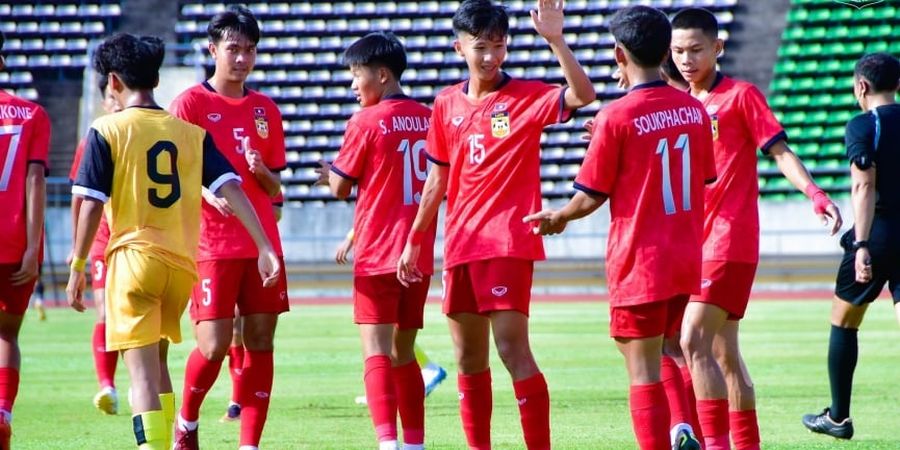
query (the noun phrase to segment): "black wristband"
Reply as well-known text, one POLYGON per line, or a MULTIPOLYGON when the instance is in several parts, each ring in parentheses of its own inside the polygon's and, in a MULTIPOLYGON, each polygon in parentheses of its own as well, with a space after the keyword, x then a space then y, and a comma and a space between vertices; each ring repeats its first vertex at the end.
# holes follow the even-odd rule
POLYGON ((862 240, 860 241, 854 241, 852 244, 852 248, 855 252, 856 251, 862 248, 866 248, 866 250, 869 246, 869 242, 866 240, 862 240))

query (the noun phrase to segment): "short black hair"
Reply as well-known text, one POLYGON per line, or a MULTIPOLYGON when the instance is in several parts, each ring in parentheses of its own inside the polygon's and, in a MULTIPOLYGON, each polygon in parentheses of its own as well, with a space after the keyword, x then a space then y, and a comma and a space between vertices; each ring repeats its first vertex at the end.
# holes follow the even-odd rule
POLYGON ((358 66, 377 67, 383 66, 389 69, 398 81, 407 67, 407 58, 405 50, 402 44, 396 36, 389 32, 378 31, 368 34, 352 43, 345 51, 343 55, 343 62, 350 67, 358 66))
POLYGON ((669 49, 671 42, 672 29, 668 19, 664 13, 654 8, 645 6, 630 6, 617 11, 610 20, 609 28, 617 43, 627 49, 639 66, 649 68, 660 66, 669 49))
POLYGON ((671 55, 671 53, 663 62, 660 67, 662 72, 664 73, 666 77, 678 83, 683 84, 688 84, 681 73, 678 69, 671 55))
POLYGON ((464 0, 455 13, 452 20, 453 28, 455 33, 465 32, 477 38, 482 37, 492 40, 505 39, 509 32, 509 19, 506 9, 501 5, 495 4, 490 0, 464 0))
POLYGON ((162 40, 153 36, 136 36, 126 33, 118 33, 104 40, 95 50, 93 60, 93 67, 102 78, 106 78, 111 71, 117 73, 127 87, 131 89, 152 89, 157 86, 159 79, 159 70, 163 62, 165 51, 165 46, 162 40))
POLYGON ((255 44, 258 44, 260 37, 260 30, 257 20, 253 14, 248 8, 238 5, 233 5, 227 9, 213 16, 208 24, 207 31, 210 40, 214 45, 232 33, 237 33, 247 38, 255 44))
POLYGON ((672 29, 700 29, 704 35, 714 40, 718 38, 718 22, 714 14, 706 9, 702 8, 687 8, 676 13, 672 20, 672 29))
POLYGON ((862 56, 857 62, 854 69, 854 76, 863 78, 871 84, 872 88, 875 92, 892 92, 897 90, 900 83, 900 61, 892 55, 887 53, 872 53, 862 56))

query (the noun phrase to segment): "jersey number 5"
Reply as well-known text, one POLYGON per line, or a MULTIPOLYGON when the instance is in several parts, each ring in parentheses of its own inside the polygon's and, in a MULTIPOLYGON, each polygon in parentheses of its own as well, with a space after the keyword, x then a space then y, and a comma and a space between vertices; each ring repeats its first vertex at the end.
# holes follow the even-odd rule
MULTIPOLYGON (((671 215, 677 213, 672 187, 670 168, 669 143, 667 138, 661 138, 658 143, 656 154, 661 155, 662 181, 663 201, 666 215, 671 215)), ((682 211, 691 211, 691 191, 690 178, 691 174, 689 138, 687 134, 680 134, 676 140, 675 149, 682 151, 682 211)))
POLYGON ((160 190, 154 187, 148 189, 148 199, 151 205, 160 208, 169 208, 180 199, 181 195, 180 184, 177 167, 177 148, 171 141, 159 141, 147 151, 147 173, 150 180, 157 184, 169 186, 168 195, 164 196, 160 196, 160 190), (161 173, 159 165, 160 161, 160 155, 167 154, 170 173, 161 173))

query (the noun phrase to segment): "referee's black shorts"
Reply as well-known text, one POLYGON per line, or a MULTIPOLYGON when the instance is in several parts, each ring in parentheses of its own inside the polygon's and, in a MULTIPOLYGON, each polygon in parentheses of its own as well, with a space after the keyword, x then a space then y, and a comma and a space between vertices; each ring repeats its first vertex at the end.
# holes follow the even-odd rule
POLYGON ((856 283, 856 272, 855 268, 856 252, 852 250, 852 244, 855 238, 855 232, 853 227, 842 236, 841 243, 844 253, 836 278, 835 294, 838 298, 858 306, 874 301, 879 295, 886 283, 891 293, 894 303, 900 302, 900 219, 886 219, 876 216, 873 221, 869 242, 873 279, 867 283, 856 283))

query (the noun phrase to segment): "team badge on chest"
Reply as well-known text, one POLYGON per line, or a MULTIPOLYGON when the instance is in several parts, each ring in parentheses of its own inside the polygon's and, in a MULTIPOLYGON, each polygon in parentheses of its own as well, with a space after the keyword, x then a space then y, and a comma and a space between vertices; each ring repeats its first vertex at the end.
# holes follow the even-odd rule
POLYGON ((259 136, 264 139, 268 138, 269 132, 268 122, 265 114, 265 109, 262 107, 254 107, 254 118, 256 130, 259 136))
POLYGON ((501 111, 496 111, 491 114, 491 129, 493 137, 498 138, 503 138, 509 135, 510 131, 510 116, 509 111, 503 110, 501 111))
POLYGON ((711 126, 712 130, 713 140, 718 140, 719 134, 719 121, 717 113, 720 105, 708 105, 706 109, 711 121, 711 126))

